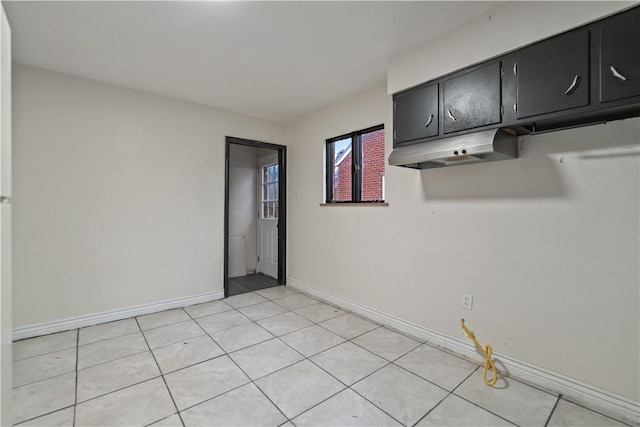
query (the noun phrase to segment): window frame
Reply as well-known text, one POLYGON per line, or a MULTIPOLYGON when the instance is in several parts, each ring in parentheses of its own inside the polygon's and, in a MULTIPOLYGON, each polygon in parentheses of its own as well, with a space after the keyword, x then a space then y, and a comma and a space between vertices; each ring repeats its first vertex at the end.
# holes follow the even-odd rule
POLYGON ((268 193, 268 186, 274 184, 279 188, 279 178, 274 181, 265 181, 265 168, 276 166, 278 170, 278 177, 280 172, 279 169, 279 165, 277 159, 274 162, 271 158, 259 166, 260 174, 261 185, 260 192, 260 220, 273 220, 277 221, 279 217, 279 191, 275 191, 276 200, 265 199, 265 187, 268 193), (264 205, 265 203, 273 205, 273 209, 274 215, 276 210, 275 206, 278 205, 278 216, 270 217, 265 217, 265 212, 264 205))
POLYGON ((385 203, 384 198, 384 180, 382 191, 383 199, 379 200, 362 200, 362 135, 380 130, 384 130, 384 124, 374 126, 335 137, 326 140, 325 145, 325 204, 337 204, 341 203, 345 204, 364 203, 370 204, 381 203, 385 203), (351 161, 351 200, 347 200, 339 201, 333 200, 335 145, 332 143, 349 138, 351 138, 351 148, 352 152, 351 161))

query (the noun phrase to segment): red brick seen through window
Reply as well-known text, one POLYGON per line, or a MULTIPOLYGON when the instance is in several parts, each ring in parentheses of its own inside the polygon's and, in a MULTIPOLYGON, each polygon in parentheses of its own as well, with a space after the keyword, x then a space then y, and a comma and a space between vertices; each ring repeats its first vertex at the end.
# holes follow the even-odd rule
MULTIPOLYGON (((385 167, 384 138, 384 129, 382 129, 362 135, 362 151, 363 155, 362 168, 362 201, 383 200, 383 182, 385 167)), ((352 160, 352 150, 337 166, 337 176, 334 180, 333 199, 337 201, 347 201, 351 200, 352 182, 351 170, 352 160)))

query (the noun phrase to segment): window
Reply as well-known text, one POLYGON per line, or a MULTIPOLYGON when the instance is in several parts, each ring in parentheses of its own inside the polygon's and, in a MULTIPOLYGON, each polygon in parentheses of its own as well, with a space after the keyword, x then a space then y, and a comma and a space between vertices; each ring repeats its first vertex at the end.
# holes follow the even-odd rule
POLYGON ((374 127, 327 140, 326 149, 326 203, 352 202, 384 202, 384 183, 385 165, 384 142, 384 125, 374 127))
POLYGON ((269 164, 261 167, 262 185, 262 202, 261 215, 262 219, 278 219, 279 215, 279 183, 278 185, 279 176, 278 163, 274 164, 269 164))

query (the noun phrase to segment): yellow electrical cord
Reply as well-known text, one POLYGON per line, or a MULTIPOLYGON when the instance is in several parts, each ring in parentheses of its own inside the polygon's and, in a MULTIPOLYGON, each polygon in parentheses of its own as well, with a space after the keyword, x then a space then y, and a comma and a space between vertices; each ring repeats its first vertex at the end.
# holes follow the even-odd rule
POLYGON ((489 386, 493 386, 496 384, 498 377, 497 371, 493 361, 491 358, 492 354, 492 348, 488 343, 484 349, 476 338, 473 332, 466 327, 464 323, 464 319, 461 319, 461 325, 464 332, 475 344, 478 348, 485 356, 484 371, 484 382, 489 386), (487 375, 489 370, 493 371, 493 377, 490 381, 487 375))

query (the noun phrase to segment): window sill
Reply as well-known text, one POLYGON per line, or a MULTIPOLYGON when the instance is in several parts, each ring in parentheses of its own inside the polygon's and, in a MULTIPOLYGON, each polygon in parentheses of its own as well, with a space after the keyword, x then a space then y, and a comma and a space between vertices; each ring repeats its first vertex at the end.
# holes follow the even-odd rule
POLYGON ((371 207, 388 207, 390 203, 386 202, 342 202, 338 203, 321 203, 320 206, 323 207, 333 207, 348 206, 371 207))

